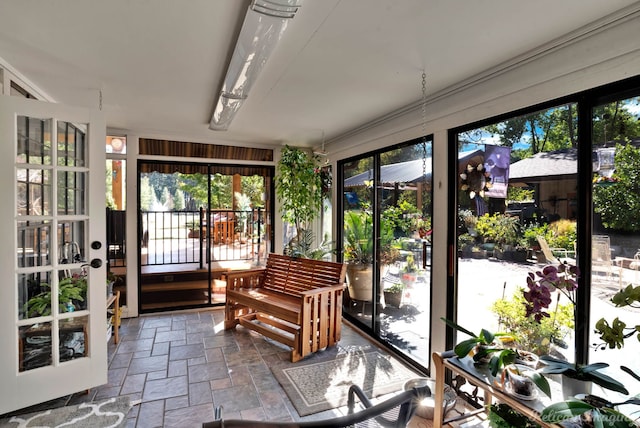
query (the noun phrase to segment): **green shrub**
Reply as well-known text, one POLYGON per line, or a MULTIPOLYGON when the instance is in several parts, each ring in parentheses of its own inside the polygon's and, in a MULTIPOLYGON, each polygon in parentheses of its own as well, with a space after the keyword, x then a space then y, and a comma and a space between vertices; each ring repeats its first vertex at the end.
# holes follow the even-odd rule
POLYGON ((562 248, 573 251, 577 236, 577 229, 575 221, 564 219, 562 219, 548 225, 548 232, 546 238, 550 247, 555 248, 562 248))
POLYGON ((539 245, 537 238, 538 235, 544 236, 546 240, 548 233, 548 224, 541 224, 533 223, 523 229, 523 236, 527 243, 528 243, 528 247, 533 247, 539 245))
POLYGON ((491 215, 485 213, 484 215, 477 217, 476 230, 479 236, 483 242, 496 242, 498 236, 498 232, 499 214, 495 214, 491 215))
POLYGON ((552 337, 561 338, 566 331, 573 328, 573 308, 571 304, 564 304, 558 305, 556 313, 542 319, 539 324, 533 317, 526 317, 525 300, 522 293, 523 289, 519 288, 510 300, 501 299, 494 302, 491 309, 498 317, 500 323, 505 331, 512 334, 516 337, 519 348, 541 355, 548 354, 552 337))

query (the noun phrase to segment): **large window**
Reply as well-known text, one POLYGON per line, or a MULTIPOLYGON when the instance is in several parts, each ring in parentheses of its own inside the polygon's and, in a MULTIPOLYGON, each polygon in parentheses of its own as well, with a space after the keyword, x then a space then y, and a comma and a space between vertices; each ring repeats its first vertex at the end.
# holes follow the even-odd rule
POLYGON ((629 286, 637 288, 640 284, 640 96, 619 99, 596 105, 592 110, 593 221, 591 243, 591 282, 589 343, 596 344, 590 348, 589 361, 603 361, 611 364, 611 373, 628 387, 633 383, 631 378, 618 368, 623 364, 640 373, 640 360, 628 357, 640 355, 640 343, 634 330, 640 323, 639 303, 616 308, 610 300, 614 295, 629 286), (613 336, 627 336, 626 341, 620 338, 612 343, 624 344, 623 351, 604 344, 600 337, 603 332, 609 339, 613 336), (601 333, 596 332, 596 325, 607 324, 600 327, 601 333), (616 323, 616 318, 627 326, 616 323))
POLYGON ((567 358, 573 358, 573 331, 571 303, 563 295, 542 323, 530 322, 525 316, 523 291, 527 291, 527 273, 564 261, 575 264, 576 226, 577 136, 576 106, 571 103, 529 113, 458 133, 458 227, 457 232, 458 264, 457 322, 473 331, 485 328, 491 331, 508 330, 516 334, 522 347, 540 354, 549 353, 551 345, 567 358))
MULTIPOLYGON (((622 364, 638 372, 640 366, 634 357, 640 349, 636 328, 640 323, 639 303, 617 307, 612 299, 624 289, 640 285, 640 103, 638 80, 628 81, 576 95, 575 102, 564 102, 454 130, 458 150, 455 168, 457 211, 455 234, 457 248, 454 305, 449 314, 462 326, 478 334, 482 327, 492 331, 510 331, 518 338, 517 347, 581 363, 605 362, 611 365, 604 371, 630 387, 637 381, 620 369, 622 364), (530 293, 536 285, 526 281, 529 274, 538 280, 550 265, 566 267, 568 276, 577 279, 577 290, 551 291, 541 313, 536 306, 526 310, 527 301, 538 303, 530 293), (536 313, 542 322, 535 322, 536 313)), ((611 394, 594 387, 594 393, 604 396, 611 394)))
POLYGON ((428 367, 430 346, 429 329, 431 297, 431 222, 432 213, 431 194, 432 145, 430 140, 424 139, 340 163, 343 213, 343 240, 344 260, 347 264, 348 292, 344 308, 345 315, 369 330, 377 337, 420 365, 428 367))

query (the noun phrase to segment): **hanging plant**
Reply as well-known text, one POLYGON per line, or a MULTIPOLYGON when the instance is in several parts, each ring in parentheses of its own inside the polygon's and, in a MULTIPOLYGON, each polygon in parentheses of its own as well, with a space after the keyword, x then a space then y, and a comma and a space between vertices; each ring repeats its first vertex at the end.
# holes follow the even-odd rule
POLYGON ((476 166, 467 165, 466 172, 460 173, 461 183, 461 190, 468 193, 469 199, 474 199, 476 195, 478 195, 483 198, 486 192, 492 187, 490 173, 485 170, 483 164, 481 163, 476 166))

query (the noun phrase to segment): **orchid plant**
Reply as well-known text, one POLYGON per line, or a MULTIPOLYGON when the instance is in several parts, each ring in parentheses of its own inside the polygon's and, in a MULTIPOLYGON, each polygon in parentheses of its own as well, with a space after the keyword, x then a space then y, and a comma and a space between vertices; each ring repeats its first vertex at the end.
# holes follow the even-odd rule
POLYGON ((549 318, 550 314, 544 310, 547 310, 552 301, 551 293, 556 291, 564 295, 572 304, 574 308, 574 322, 575 320, 575 314, 576 296, 578 285, 578 280, 580 273, 577 266, 562 263, 558 267, 551 265, 545 266, 542 271, 535 272, 529 272, 527 279, 527 289, 523 293, 525 299, 526 315, 534 317, 536 321, 540 322, 544 316, 549 318))
MULTIPOLYGON (((550 317, 549 313, 545 311, 552 302, 551 292, 558 292, 565 296, 573 305, 574 313, 574 326, 576 321, 576 297, 580 272, 577 266, 562 263, 558 267, 551 265, 546 266, 540 271, 528 274, 527 281, 528 291, 523 291, 527 316, 533 316, 536 321, 540 322, 543 317, 550 317)), ((605 388, 625 394, 629 394, 622 383, 598 371, 609 366, 607 363, 595 363, 587 365, 581 365, 557 359, 547 355, 539 358, 547 364, 541 372, 545 374, 559 374, 582 381, 591 381, 605 388)))

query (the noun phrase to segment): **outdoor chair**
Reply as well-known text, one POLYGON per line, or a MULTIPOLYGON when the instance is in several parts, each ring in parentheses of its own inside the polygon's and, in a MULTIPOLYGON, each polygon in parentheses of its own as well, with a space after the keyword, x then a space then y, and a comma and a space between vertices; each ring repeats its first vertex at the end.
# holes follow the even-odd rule
MULTIPOLYGON (((592 271, 595 273, 603 272, 608 280, 612 279, 614 272, 614 264, 611 256, 612 252, 610 245, 610 240, 609 236, 603 235, 592 235, 592 271)), ((618 270, 619 279, 621 280, 620 271, 618 270)), ((615 266, 619 269, 622 268, 615 266)))
POLYGON ((215 408, 215 421, 204 423, 202 428, 268 428, 272 427, 291 428, 318 428, 322 427, 331 428, 337 428, 350 426, 361 427, 406 427, 421 401, 426 397, 432 396, 429 387, 419 387, 404 391, 380 403, 373 405, 361 388, 353 384, 348 391, 348 415, 339 417, 303 422, 289 422, 246 420, 223 420, 222 415, 222 407, 215 408), (354 413, 356 398, 359 399, 365 409, 354 413))

